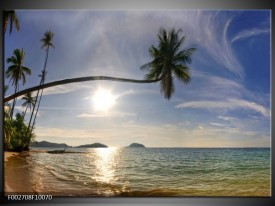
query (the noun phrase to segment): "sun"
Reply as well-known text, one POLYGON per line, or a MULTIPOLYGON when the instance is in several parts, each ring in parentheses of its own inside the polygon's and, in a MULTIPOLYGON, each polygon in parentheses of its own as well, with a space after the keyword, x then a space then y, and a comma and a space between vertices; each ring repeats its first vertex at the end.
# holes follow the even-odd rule
POLYGON ((97 89, 93 97, 92 98, 93 103, 95 110, 100 111, 107 112, 116 102, 116 97, 112 94, 110 90, 100 88, 98 89, 97 89))

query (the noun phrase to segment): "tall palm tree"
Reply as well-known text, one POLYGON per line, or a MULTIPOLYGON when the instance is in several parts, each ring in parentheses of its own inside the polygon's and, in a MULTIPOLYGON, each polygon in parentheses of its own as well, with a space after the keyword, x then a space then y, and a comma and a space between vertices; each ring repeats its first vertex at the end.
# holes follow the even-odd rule
MULTIPOLYGON (((50 47, 55 48, 54 43, 53 45, 52 40, 54 35, 50 30, 46 32, 45 31, 44 37, 40 40, 42 43, 41 49, 46 48, 46 55, 44 65, 44 67, 42 71, 41 75, 39 75, 41 78, 40 85, 43 85, 45 81, 46 73, 46 69, 48 57, 50 47)), ((31 128, 30 127, 32 119, 36 105, 37 100, 39 95, 40 90, 37 91, 37 94, 35 100, 35 104, 33 108, 33 109, 29 123, 28 129, 31 129, 31 132, 34 126, 37 115, 39 108, 43 93, 43 89, 42 88, 40 95, 38 103, 35 114, 33 122, 31 128)))
MULTIPOLYGON (((12 126, 12 120, 9 115, 9 106, 7 102, 4 105, 4 125, 3 129, 4 139, 4 149, 7 150, 10 148, 10 139, 14 131, 14 128, 12 126)), ((6 85, 4 87, 4 96, 7 91, 9 87, 10 86, 6 85)))
MULTIPOLYGON (((10 105, 6 102, 4 104, 4 109, 5 115, 8 114, 9 114, 10 105)), ((10 86, 6 85, 4 87, 4 92, 3 90, 4 95, 4 97, 9 87, 10 86)))
MULTIPOLYGON (((12 56, 6 60, 8 62, 6 63, 12 64, 12 65, 8 67, 5 73, 7 78, 10 78, 10 81, 12 81, 12 85, 14 85, 15 89, 15 94, 19 89, 19 81, 22 80, 23 84, 23 86, 26 82, 26 75, 31 75, 31 70, 23 65, 24 58, 25 54, 23 50, 24 49, 15 49, 13 52, 13 56, 12 56)), ((10 117, 12 118, 15 105, 16 101, 14 98, 13 103, 11 110, 10 117)))
POLYGON ((4 112, 4 125, 3 129, 4 139, 4 149, 6 150, 10 149, 10 141, 11 137, 13 134, 15 130, 13 126, 12 125, 12 120, 9 115, 7 111, 5 109, 4 112))
POLYGON ((13 24, 14 24, 17 31, 21 30, 20 29, 19 21, 17 17, 16 12, 14 10, 10 10, 8 11, 4 11, 4 32, 5 34, 8 24, 9 20, 10 22, 10 28, 9 33, 11 34, 13 28, 13 24))
POLYGON ((141 70, 148 70, 149 72, 146 76, 145 80, 130 79, 113 77, 103 76, 92 76, 75 78, 69 79, 65 79, 52 82, 26 89, 14 94, 4 98, 4 102, 9 101, 19 96, 26 94, 27 92, 31 92, 47 88, 61 85, 66 84, 79 82, 101 80, 124 82, 133 83, 155 83, 161 81, 161 92, 165 95, 163 96, 169 100, 174 91, 173 78, 175 76, 180 79, 184 83, 188 83, 190 80, 189 69, 187 66, 187 64, 191 63, 191 56, 196 49, 194 48, 184 49, 180 49, 180 48, 184 41, 184 37, 179 37, 180 33, 180 29, 176 32, 173 28, 169 33, 164 29, 160 29, 160 32, 158 36, 159 41, 158 48, 152 46, 149 50, 150 55, 154 58, 152 61, 142 66, 141 65, 141 70))
POLYGON ((176 31, 173 29, 169 32, 162 28, 161 28, 157 38, 159 42, 157 47, 152 45, 149 49, 150 56, 154 59, 150 62, 141 66, 141 70, 148 70, 148 74, 146 76, 146 80, 152 80, 156 79, 161 78, 160 83, 160 89, 165 98, 169 100, 174 92, 174 76, 182 82, 186 84, 190 82, 190 78, 189 69, 187 65, 191 63, 191 56, 196 49, 195 48, 181 49, 182 45, 184 42, 185 38, 184 36, 180 37, 181 30, 176 31))
POLYGON ((44 83, 45 78, 43 78, 45 74, 48 56, 49 51, 50 47, 55 48, 54 44, 52 42, 54 34, 54 32, 53 34, 50 30, 46 32, 45 31, 44 37, 40 40, 42 43, 41 49, 46 48, 46 56, 43 70, 42 75, 41 81, 43 81, 44 83))
POLYGON ((24 100, 23 104, 22 105, 23 107, 27 107, 26 108, 23 114, 23 119, 25 116, 28 108, 30 108, 30 112, 31 110, 31 108, 34 107, 35 101, 34 97, 32 97, 32 93, 31 92, 27 93, 23 98, 22 96, 22 100, 24 100))

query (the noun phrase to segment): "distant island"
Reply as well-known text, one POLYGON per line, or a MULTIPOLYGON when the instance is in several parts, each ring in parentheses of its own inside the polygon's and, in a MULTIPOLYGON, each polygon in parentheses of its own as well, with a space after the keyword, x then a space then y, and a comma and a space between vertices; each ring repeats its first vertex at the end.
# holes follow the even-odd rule
POLYGON ((100 143, 95 143, 93 144, 89 144, 77 146, 76 148, 108 148, 108 146, 100 143))
POLYGON ((42 142, 31 142, 29 146, 32 147, 53 147, 60 148, 71 147, 64 143, 55 143, 44 141, 40 141, 42 142))
POLYGON ((131 144, 127 147, 134 148, 144 148, 146 147, 142 144, 137 143, 133 143, 131 144))

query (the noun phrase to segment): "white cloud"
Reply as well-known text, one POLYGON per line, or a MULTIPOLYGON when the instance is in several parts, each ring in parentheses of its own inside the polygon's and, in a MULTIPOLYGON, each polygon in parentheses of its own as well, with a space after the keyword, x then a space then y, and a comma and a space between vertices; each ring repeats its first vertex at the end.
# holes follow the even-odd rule
POLYGON ((43 95, 47 95, 62 94, 74 92, 82 89, 83 90, 84 88, 91 89, 91 86, 86 86, 86 85, 82 83, 83 84, 79 83, 73 83, 71 84, 61 85, 53 87, 47 88, 43 90, 43 95))
POLYGON ((96 136, 96 134, 92 133, 90 132, 92 131, 77 129, 68 129, 49 127, 37 127, 35 130, 35 132, 37 132, 39 137, 46 137, 46 138, 50 137, 59 138, 65 138, 63 139, 70 138, 90 138, 96 136))
MULTIPOLYGON (((221 66, 223 66, 218 68, 226 69, 234 74, 238 77, 244 77, 244 70, 232 48, 229 40, 228 39, 228 30, 231 24, 232 19, 233 18, 219 12, 214 12, 200 11, 192 13, 185 12, 181 15, 180 20, 183 21, 183 29, 187 36, 190 41, 197 45, 208 53, 210 58, 221 66)), ((205 61, 209 63, 209 58, 205 61)), ((198 53, 201 52, 199 48, 198 53)))
POLYGON ((77 117, 82 118, 93 118, 108 117, 123 117, 132 116, 136 116, 136 114, 132 113, 115 112, 114 112, 110 113, 106 113, 92 114, 83 113, 79 115, 77 115, 77 117))
MULTIPOLYGON (((177 108, 192 108, 207 109, 215 112, 242 109, 246 111, 252 111, 251 115, 257 112, 265 117, 270 115, 270 109, 262 105, 269 105, 268 99, 248 90, 244 87, 241 77, 244 77, 244 69, 231 46, 233 42, 253 36, 251 32, 242 31, 229 40, 228 33, 233 22, 232 12, 196 11, 179 11, 131 11, 121 12, 113 11, 95 12, 87 13, 83 11, 73 12, 73 16, 61 11, 53 12, 51 16, 46 12, 21 11, 19 12, 26 24, 38 29, 41 34, 48 28, 52 29, 55 34, 56 49, 51 51, 49 64, 48 68, 58 68, 52 73, 48 72, 47 80, 92 75, 106 75, 142 79, 145 74, 138 69, 140 65, 149 61, 148 47, 152 44, 157 45, 157 32, 160 27, 182 29, 186 39, 184 46, 198 48, 193 57, 193 63, 198 64, 198 68, 207 72, 199 74, 197 68, 191 66, 194 81, 189 85, 190 89, 182 90, 176 88, 177 108), (212 75, 220 69, 219 75, 228 75, 227 71, 231 71, 230 79, 212 75), (185 102, 180 105, 178 100, 182 101, 184 97, 185 102), (202 59, 206 66, 202 68, 202 59), (75 35, 65 35, 71 33, 75 35)), ((54 107, 41 107, 40 110, 49 109, 46 114, 50 114, 52 108, 56 118, 65 118, 59 123, 65 125, 70 120, 75 129, 87 122, 93 122, 93 126, 87 126, 92 130, 78 129, 73 130, 56 128, 45 130, 38 130, 37 135, 65 138, 81 137, 86 138, 93 136, 104 137, 109 140, 121 137, 121 142, 126 141, 133 136, 142 137, 151 145, 164 144, 171 140, 171 145, 189 146, 196 145, 220 145, 225 146, 238 145, 238 142, 232 143, 229 138, 242 131, 247 131, 247 135, 253 136, 251 128, 238 127, 242 119, 217 114, 209 120, 199 119, 207 123, 194 125, 198 120, 183 121, 180 111, 176 110, 175 120, 180 123, 177 128, 169 126, 173 124, 168 119, 160 124, 167 126, 162 128, 152 125, 157 121, 153 115, 150 119, 131 118, 139 111, 124 110, 130 113, 121 112, 105 114, 89 113, 86 107, 75 105, 66 105, 72 108, 83 109, 75 119, 76 114, 65 112, 61 115, 55 110, 65 110, 69 108, 62 108, 62 102, 54 107), (120 119, 108 118, 109 122, 120 120, 111 128, 97 129, 94 122, 104 121, 103 117, 116 117, 120 119), (119 125, 124 121, 130 122, 129 119, 136 119, 131 124, 119 125), (135 124, 143 121, 149 121, 146 126, 135 124), (221 123, 230 124, 230 128, 222 128, 221 123), (102 118, 95 121, 87 118, 102 118), (227 133, 221 136, 226 129, 227 133)), ((132 90, 125 84, 116 88, 120 97, 137 93, 156 94, 160 97, 159 90, 155 84, 139 87, 131 86, 132 90)), ((86 84, 70 84, 43 90, 45 95, 61 94, 83 91, 86 84)), ((40 121, 51 126, 52 118, 46 120, 43 115, 40 121)), ((163 107, 174 105, 174 98, 163 107)), ((24 36, 24 42, 34 41, 32 39, 25 39, 29 36, 24 36)), ((153 101, 158 105, 164 106, 163 102, 153 101)), ((38 61, 34 53, 33 62, 38 61)), ((254 30, 255 34, 260 35, 260 31, 254 30)), ((257 127, 264 132, 261 125, 257 127)), ((148 105, 142 104, 139 108, 143 107, 148 105)), ((94 81, 91 85, 97 85, 94 81)), ((42 60, 44 61, 44 51, 42 60)))
POLYGON ((210 125, 221 127, 225 127, 228 126, 224 124, 211 122, 210 125))
POLYGON ((205 128, 202 126, 198 126, 198 129, 203 130, 205 128))
MULTIPOLYGON (((22 106, 15 106, 14 108, 20 111, 21 112, 25 111, 26 108, 22 106)), ((28 108, 28 110, 29 110, 29 109, 28 108)), ((27 112, 28 112, 28 111, 27 110, 27 112)))
POLYGON ((211 111, 222 109, 230 111, 230 110, 243 109, 248 110, 246 111, 252 110, 257 112, 266 117, 271 115, 270 114, 270 110, 254 102, 250 102, 245 100, 237 99, 226 99, 228 100, 212 101, 205 100, 197 101, 193 101, 182 103, 177 105, 176 108, 187 108, 204 109, 213 110, 211 111))
POLYGON ((218 118, 226 121, 231 121, 236 119, 237 118, 226 116, 218 116, 218 118))
MULTIPOLYGON (((78 51, 84 51, 88 54, 91 53, 90 58, 86 59, 85 66, 90 73, 103 74, 113 74, 128 73, 130 71, 136 75, 144 76, 139 70, 139 66, 147 61, 149 56, 148 51, 149 45, 157 43, 157 33, 160 27, 182 29, 187 38, 185 44, 187 46, 193 45, 198 46, 207 52, 213 60, 238 76, 243 76, 243 69, 230 45, 227 35, 232 18, 224 13, 209 11, 179 11, 120 11, 105 12, 104 16, 101 11, 91 12, 71 12, 71 14, 64 12, 51 12, 53 18, 49 18, 46 12, 41 14, 30 12, 27 14, 21 15, 27 20, 38 25, 45 21, 49 24, 55 25, 56 34, 62 41, 58 43, 65 46, 67 40, 69 44, 73 44, 73 48, 74 56, 78 57, 77 53, 82 54, 78 51), (77 30, 81 31, 70 37, 62 39, 60 35, 64 32, 70 32, 77 30), (71 23, 65 24, 64 17, 71 23), (37 15, 39 19, 32 18, 37 15)), ((72 62, 69 58, 68 63, 72 62)), ((64 50, 65 54, 69 52, 64 50)))
POLYGON ((71 107, 47 107, 43 106, 38 108, 41 110, 71 110, 69 111, 74 110, 83 110, 83 108, 71 107))
POLYGON ((184 93, 184 94, 189 93, 193 98, 197 97, 208 98, 225 98, 229 97, 240 98, 245 94, 250 96, 251 92, 245 89, 241 82, 236 79, 229 79, 224 77, 216 76, 210 73, 202 72, 193 69, 192 73, 193 81, 199 83, 195 84, 190 84, 191 89, 187 89, 184 93))
POLYGON ((271 32, 270 29, 262 29, 258 28, 254 28, 249 30, 244 30, 240 32, 233 37, 231 41, 233 43, 239 40, 240 40, 251 37, 256 36, 263 34, 269 34, 271 32))

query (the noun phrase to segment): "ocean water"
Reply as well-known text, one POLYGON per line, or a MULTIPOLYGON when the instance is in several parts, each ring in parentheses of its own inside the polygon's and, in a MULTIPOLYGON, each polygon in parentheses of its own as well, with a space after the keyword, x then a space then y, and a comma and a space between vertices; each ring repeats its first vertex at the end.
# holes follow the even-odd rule
MULTIPOLYGON (((230 149, 224 148, 216 149, 172 148, 96 148, 91 149, 75 148, 69 148, 65 151, 78 152, 85 152, 81 153, 53 154, 32 152, 26 157, 30 172, 29 175, 32 188, 38 193, 43 193, 64 196, 173 196, 270 196, 271 191, 270 186, 271 173, 270 148, 256 148, 230 149)), ((54 148, 39 148, 45 150, 54 150, 54 148)))

